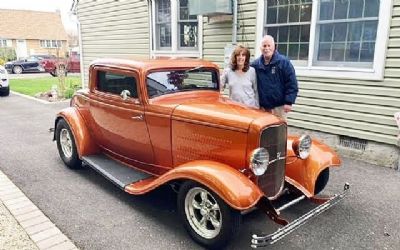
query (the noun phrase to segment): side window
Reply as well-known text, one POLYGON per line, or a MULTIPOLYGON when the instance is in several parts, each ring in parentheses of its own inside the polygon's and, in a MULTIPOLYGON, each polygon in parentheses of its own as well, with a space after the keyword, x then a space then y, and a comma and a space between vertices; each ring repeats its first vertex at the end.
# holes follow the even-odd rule
POLYGON ((132 98, 138 98, 137 87, 136 79, 132 76, 122 75, 123 74, 118 74, 102 71, 98 71, 98 77, 97 88, 99 91, 120 95, 123 90, 129 90, 132 98))

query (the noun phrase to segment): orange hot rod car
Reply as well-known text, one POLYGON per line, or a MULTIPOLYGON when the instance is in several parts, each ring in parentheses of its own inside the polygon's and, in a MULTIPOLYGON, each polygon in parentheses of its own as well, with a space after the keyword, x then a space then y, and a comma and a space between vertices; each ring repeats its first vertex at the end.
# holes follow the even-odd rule
POLYGON ((271 114, 236 103, 220 95, 218 67, 212 63, 200 60, 179 59, 128 60, 122 59, 101 59, 93 62, 89 69, 89 88, 76 93, 72 99, 69 107, 60 111, 55 120, 54 137, 62 160, 70 168, 82 167, 82 163, 93 168, 127 193, 137 195, 146 193, 164 184, 171 184, 178 193, 178 209, 183 225, 194 240, 207 248, 222 248, 238 230, 243 212, 257 207, 277 223, 283 225, 278 231, 267 235, 252 235, 251 247, 264 246, 275 242, 288 234, 311 218, 334 205, 347 194, 348 184, 343 192, 330 198, 316 198, 316 194, 323 190, 329 178, 329 168, 339 166, 342 161, 329 147, 306 136, 297 137, 287 136, 287 124, 271 114), (290 223, 280 216, 280 211, 304 198, 308 198, 321 204, 303 216, 290 223), (290 189, 300 191, 303 195, 279 208, 274 208, 271 202, 290 189))

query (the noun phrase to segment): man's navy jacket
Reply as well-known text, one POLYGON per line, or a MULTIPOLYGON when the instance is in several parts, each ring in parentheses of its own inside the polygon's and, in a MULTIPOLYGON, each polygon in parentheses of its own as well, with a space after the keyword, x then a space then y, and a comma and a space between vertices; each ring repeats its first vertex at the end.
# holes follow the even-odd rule
POLYGON ((251 63, 251 66, 255 68, 257 75, 257 83, 260 107, 263 107, 267 109, 271 109, 286 104, 294 104, 298 91, 298 86, 294 68, 290 62, 289 59, 275 51, 269 64, 265 65, 263 55, 262 55, 251 63))

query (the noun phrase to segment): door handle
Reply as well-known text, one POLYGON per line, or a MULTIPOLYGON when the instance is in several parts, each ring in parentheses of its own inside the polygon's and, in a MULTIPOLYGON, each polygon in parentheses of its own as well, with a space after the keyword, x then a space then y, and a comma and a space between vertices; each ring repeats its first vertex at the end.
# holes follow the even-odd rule
POLYGON ((134 120, 139 120, 140 121, 144 119, 144 116, 143 115, 139 115, 137 116, 132 116, 131 118, 134 120))

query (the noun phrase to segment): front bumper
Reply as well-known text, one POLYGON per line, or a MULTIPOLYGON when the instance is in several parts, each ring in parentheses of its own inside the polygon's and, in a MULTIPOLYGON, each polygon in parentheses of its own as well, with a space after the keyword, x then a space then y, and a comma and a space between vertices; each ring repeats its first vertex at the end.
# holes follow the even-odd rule
POLYGON ((251 245, 252 248, 262 247, 274 244, 275 243, 289 234, 316 216, 327 210, 338 203, 340 201, 347 195, 350 187, 350 185, 345 183, 343 192, 335 195, 323 203, 302 216, 293 221, 289 223, 278 215, 280 209, 276 210, 271 205, 268 200, 261 200, 258 205, 260 209, 264 211, 269 217, 277 223, 284 225, 281 229, 280 227, 276 232, 270 234, 260 235, 255 234, 252 236, 251 245))

